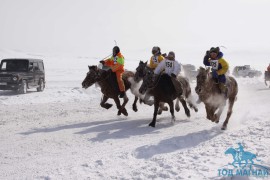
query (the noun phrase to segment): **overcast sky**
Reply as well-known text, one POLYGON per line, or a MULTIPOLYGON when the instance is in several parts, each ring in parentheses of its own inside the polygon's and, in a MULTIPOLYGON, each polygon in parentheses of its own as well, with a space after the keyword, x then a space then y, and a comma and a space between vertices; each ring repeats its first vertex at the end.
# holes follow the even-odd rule
POLYGON ((134 56, 136 53, 142 56, 150 51, 153 46, 158 45, 166 52, 172 50, 184 53, 194 50, 204 53, 206 49, 212 46, 224 46, 231 51, 235 51, 245 49, 260 51, 261 50, 270 52, 270 27, 269 23, 270 15, 270 1, 266 0, 17 0, 0 0, 0 49, 15 49, 29 52, 60 53, 65 52, 96 56, 106 56, 111 50, 114 45, 114 40, 116 40, 122 51, 129 52, 134 56))

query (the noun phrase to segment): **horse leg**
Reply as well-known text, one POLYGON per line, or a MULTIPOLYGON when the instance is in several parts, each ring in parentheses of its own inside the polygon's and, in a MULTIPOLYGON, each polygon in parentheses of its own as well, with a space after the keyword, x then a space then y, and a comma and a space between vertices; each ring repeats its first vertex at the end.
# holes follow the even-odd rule
POLYGON ((231 98, 229 98, 229 105, 226 119, 223 124, 223 125, 221 129, 223 130, 227 129, 227 125, 230 117, 232 113, 232 109, 235 101, 235 97, 231 98))
POLYGON ((116 96, 114 99, 115 103, 117 107, 118 111, 117 115, 121 115, 121 113, 122 113, 127 116, 129 114, 125 113, 127 114, 124 114, 121 108, 121 106, 119 98, 116 96))
POLYGON ((185 114, 188 116, 186 117, 190 117, 190 111, 188 107, 187 106, 186 101, 182 98, 180 98, 180 103, 181 101, 183 108, 184 106, 185 114))
POLYGON ((190 98, 189 96, 188 98, 186 98, 188 103, 190 107, 190 108, 194 109, 195 112, 198 112, 198 109, 196 105, 194 104, 190 98))
POLYGON ((215 123, 219 123, 219 120, 225 106, 224 105, 220 105, 222 106, 219 106, 219 110, 218 110, 217 114, 214 114, 214 118, 213 118, 215 122, 215 123))
POLYGON ((137 106, 137 104, 136 104, 138 100, 138 97, 136 95, 132 106, 133 107, 133 111, 137 112, 138 111, 137 106))
POLYGON ((178 113, 180 110, 179 99, 177 98, 176 100, 175 109, 178 113))
POLYGON ((100 106, 106 109, 108 109, 112 107, 112 104, 106 103, 106 102, 109 98, 107 96, 103 95, 103 98, 101 100, 100 106))
POLYGON ((159 101, 155 100, 154 105, 154 110, 153 119, 151 123, 150 122, 149 126, 154 127, 155 127, 156 121, 157 113, 159 106, 159 101))
POLYGON ((210 113, 210 107, 207 105, 205 105, 206 112, 207 116, 206 118, 209 120, 211 120, 210 113))
POLYGON ((122 113, 126 116, 128 116, 127 110, 126 110, 125 106, 129 100, 126 94, 123 98, 124 100, 123 104, 121 106, 121 113, 122 113))
POLYGON ((213 123, 215 121, 214 116, 214 115, 216 108, 212 107, 210 107, 209 109, 209 113, 210 119, 213 123))
POLYGON ((174 108, 174 104, 173 101, 171 101, 167 104, 169 104, 171 116, 172 116, 172 123, 175 123, 174 108))

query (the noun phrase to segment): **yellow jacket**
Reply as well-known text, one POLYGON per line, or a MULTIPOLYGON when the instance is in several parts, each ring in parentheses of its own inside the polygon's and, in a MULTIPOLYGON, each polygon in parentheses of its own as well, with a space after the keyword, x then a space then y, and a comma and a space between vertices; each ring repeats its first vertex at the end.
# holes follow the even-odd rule
POLYGON ((155 69, 158 65, 160 62, 164 60, 164 57, 161 55, 157 55, 159 56, 153 56, 150 58, 150 62, 149 67, 153 69, 155 69))
POLYGON ((227 61, 225 59, 221 58, 218 60, 218 61, 221 66, 222 67, 218 69, 217 72, 218 75, 222 75, 226 73, 228 71, 229 65, 227 61))
POLYGON ((216 71, 218 75, 222 75, 226 73, 229 67, 229 65, 225 59, 221 58, 220 58, 217 60, 213 60, 210 58, 203 63, 207 66, 212 66, 212 70, 215 70, 216 71))

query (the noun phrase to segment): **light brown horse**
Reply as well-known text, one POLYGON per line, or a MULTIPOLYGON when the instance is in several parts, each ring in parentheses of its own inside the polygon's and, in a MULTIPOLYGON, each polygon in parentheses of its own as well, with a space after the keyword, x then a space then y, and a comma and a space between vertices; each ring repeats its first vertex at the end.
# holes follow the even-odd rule
POLYGON ((217 123, 219 122, 220 116, 226 104, 226 101, 229 100, 229 105, 227 115, 225 120, 221 129, 224 130, 227 128, 227 125, 230 117, 232 113, 232 109, 238 92, 238 85, 236 81, 233 77, 228 76, 227 78, 226 76, 226 85, 228 88, 227 96, 225 98, 225 95, 221 93, 217 83, 213 80, 212 76, 209 72, 210 68, 207 69, 200 67, 197 77, 197 85, 195 89, 196 93, 199 95, 199 100, 203 102, 205 105, 207 115, 207 119, 217 123), (217 114, 215 112, 218 110, 217 114))
MULTIPOLYGON (((181 103, 183 104, 181 100, 184 99, 185 99, 185 101, 189 104, 190 108, 194 109, 195 112, 198 112, 198 110, 195 104, 194 104, 192 100, 191 89, 190 84, 188 79, 182 76, 178 75, 177 78, 178 80, 181 84, 183 88, 183 94, 181 98, 180 99, 181 103)), ((179 97, 178 99, 177 97, 176 102, 175 108, 178 113, 180 110, 179 101, 179 97)), ((188 108, 184 108, 185 110, 186 111, 188 110, 188 108)), ((186 114, 188 113, 190 117, 190 112, 187 112, 186 113, 186 114)), ((185 107, 184 104, 183 106, 185 107)))
MULTIPOLYGON (((123 104, 121 105, 118 97, 120 93, 116 79, 115 73, 114 73, 110 70, 106 70, 100 69, 96 66, 87 66, 89 67, 89 71, 86 76, 82 83, 82 87, 86 89, 96 83, 101 87, 101 92, 103 93, 103 97, 100 104, 102 108, 108 109, 112 107, 112 104, 106 103, 109 98, 112 98, 115 102, 116 105, 118 109, 118 115, 125 114, 123 115, 128 116, 125 106, 129 100, 127 96, 125 94, 123 104)), ((134 73, 130 71, 125 71, 123 74, 123 79, 125 86, 125 91, 129 90, 131 85, 129 81, 128 80, 129 77, 134 77, 134 73)), ((137 109, 137 105, 136 104, 139 98, 135 96, 135 99, 133 105, 133 109, 136 113, 137 109)))

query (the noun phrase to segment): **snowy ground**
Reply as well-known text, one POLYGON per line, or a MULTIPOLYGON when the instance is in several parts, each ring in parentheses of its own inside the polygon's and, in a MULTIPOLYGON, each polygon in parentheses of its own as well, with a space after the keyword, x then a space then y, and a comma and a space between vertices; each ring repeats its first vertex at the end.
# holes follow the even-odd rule
MULTIPOLYGON (((96 64, 96 60, 91 60, 86 57, 75 57, 39 56, 45 60, 47 83, 44 93, 33 90, 23 95, 18 95, 10 91, 0 91, 0 179, 133 179, 223 179, 218 176, 218 169, 232 161, 232 157, 223 153, 230 147, 237 147, 238 142, 243 143, 248 151, 256 153, 264 165, 270 166, 270 120, 269 116, 270 98, 270 89, 265 86, 262 78, 250 79, 237 79, 239 86, 239 92, 238 99, 234 107, 234 112, 228 125, 228 130, 222 132, 220 128, 225 117, 223 112, 221 122, 216 124, 206 120, 204 105, 200 104, 198 113, 192 111, 191 118, 186 117, 182 108, 180 112, 176 113, 176 122, 173 126, 170 121, 170 113, 166 112, 159 116, 156 128, 149 128, 148 123, 152 120, 153 108, 145 105, 138 105, 139 112, 132 112, 133 96, 129 93, 130 100, 127 106, 129 117, 117 116, 116 106, 108 110, 102 109, 99 105, 101 94, 98 88, 92 87, 87 90, 82 90, 81 83, 87 71, 87 64, 96 64)), ((130 62, 129 68, 134 71, 138 62, 130 62)), ((1 57, 9 57, 9 52, 1 53, 1 57)), ((195 83, 191 83, 195 100, 197 96, 194 92, 195 83)))

